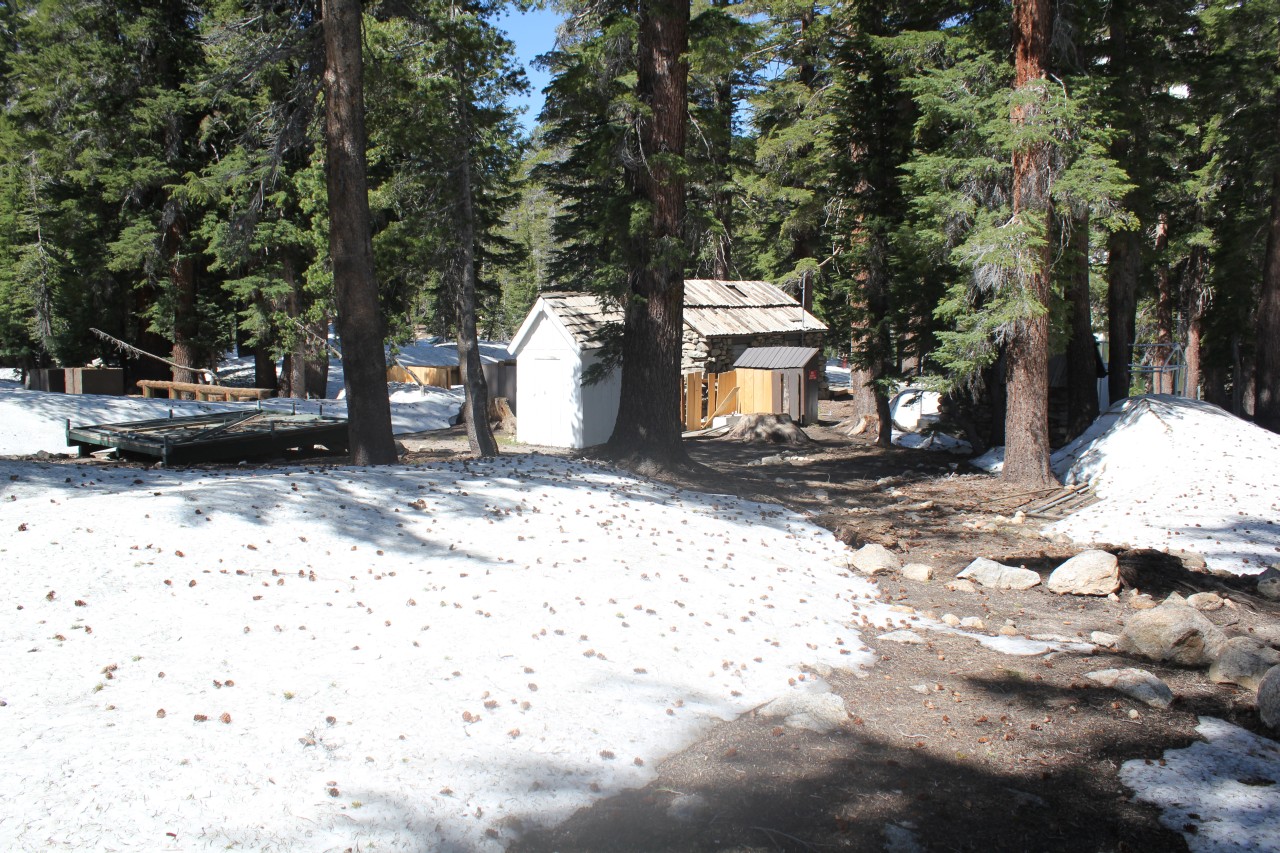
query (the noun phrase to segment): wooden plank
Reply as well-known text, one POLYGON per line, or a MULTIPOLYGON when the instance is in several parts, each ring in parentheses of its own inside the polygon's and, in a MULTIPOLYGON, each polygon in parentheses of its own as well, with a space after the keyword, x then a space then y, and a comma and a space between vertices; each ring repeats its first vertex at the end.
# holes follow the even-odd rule
POLYGON ((696 430, 701 428, 702 400, 703 374, 699 370, 685 375, 684 424, 686 430, 696 430))
POLYGON ((151 397, 155 396, 155 391, 166 391, 170 399, 184 392, 193 394, 196 400, 208 400, 214 398, 230 401, 235 400, 259 400, 271 398, 273 392, 269 389, 251 388, 243 388, 159 380, 138 380, 136 384, 143 392, 144 396, 151 397))
POLYGON ((737 396, 739 389, 735 385, 715 409, 710 412, 702 425, 703 428, 708 427, 715 418, 730 413, 737 403, 737 396))

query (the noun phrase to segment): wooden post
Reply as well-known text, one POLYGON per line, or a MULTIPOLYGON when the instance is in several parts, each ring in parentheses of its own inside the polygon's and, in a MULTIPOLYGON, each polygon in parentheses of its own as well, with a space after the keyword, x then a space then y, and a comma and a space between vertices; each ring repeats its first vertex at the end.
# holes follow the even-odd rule
POLYGON ((702 373, 696 371, 685 375, 685 398, 684 421, 686 430, 696 430, 700 428, 701 424, 702 394, 702 373))

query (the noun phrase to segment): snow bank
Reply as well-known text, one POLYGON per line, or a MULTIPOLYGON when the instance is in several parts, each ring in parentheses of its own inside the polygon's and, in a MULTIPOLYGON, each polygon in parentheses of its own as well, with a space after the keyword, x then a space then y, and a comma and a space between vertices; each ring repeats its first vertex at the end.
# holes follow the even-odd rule
POLYGON ((1094 423, 1090 431, 1054 455, 1054 469, 1066 484, 1090 483, 1103 500, 1049 527, 1078 541, 1124 543, 1137 547, 1192 550, 1203 555, 1210 567, 1249 575, 1280 559, 1280 436, 1244 421, 1211 404, 1180 397, 1150 395, 1120 401, 1094 423))
MULTIPOLYGON (((402 363, 408 366, 455 366, 459 364, 456 341, 442 341, 433 338, 395 346, 396 358, 402 363)), ((478 341, 481 362, 486 363, 497 363, 510 361, 512 357, 505 342, 478 341)), ((388 363, 390 363, 390 349, 388 349, 388 363)))
MULTIPOLYGON (((728 497, 692 495, 590 465, 553 458, 523 457, 435 467, 224 469, 210 472, 0 461, 0 549, 10 610, 0 624, 0 791, 0 849, 420 849, 426 837, 443 849, 498 850, 529 825, 555 823, 594 800, 651 780, 657 762, 688 745, 716 722, 808 686, 807 666, 855 668, 871 661, 852 625, 863 613, 880 625, 890 620, 869 582, 849 575, 843 545, 796 514, 728 497)), ((82 423, 231 408, 235 405, 37 393, 0 386, 0 442, 8 453, 62 448, 61 417, 82 423)), ((439 393, 396 389, 393 409, 438 401, 439 393)))
POLYGON ((847 364, 842 365, 840 359, 827 359, 825 368, 827 381, 829 387, 835 388, 839 387, 846 388, 850 386, 851 378, 851 371, 847 364))
POLYGON ((1136 792, 1137 799, 1156 805, 1162 810, 1161 823, 1183 835, 1192 853, 1228 853, 1280 849, 1280 744, 1218 719, 1202 717, 1197 730, 1205 739, 1186 748, 1166 751, 1163 761, 1129 760, 1121 767, 1120 780, 1136 792))
POLYGON ((919 433, 901 432, 894 429, 892 440, 895 445, 915 449, 943 451, 961 455, 972 453, 972 448, 968 442, 942 432, 919 433))
MULTIPOLYGON (((344 850, 501 849, 527 826, 557 822, 593 801, 652 780, 655 766, 717 723, 809 684, 804 666, 853 668, 872 662, 852 624, 862 615, 889 624, 870 582, 849 574, 843 544, 795 514, 729 497, 686 493, 588 464, 526 456, 431 467, 234 469, 191 471, 0 461, 0 547, 9 609, 0 624, 0 791, 0 849, 344 850)), ((92 408, 125 401, 4 391, 0 423, 68 400, 92 408)))
MULTIPOLYGON (((216 403, 118 396, 74 395, 29 391, 14 383, 0 383, 0 455, 31 455, 39 452, 66 453, 65 426, 67 419, 75 426, 132 421, 168 417, 170 412, 177 416, 256 408, 256 403, 216 403)), ((389 388, 394 433, 400 434, 447 428, 456 420, 463 401, 463 391, 393 384, 389 388)), ((276 399, 263 402, 263 408, 347 417, 346 400, 302 400, 276 399)))

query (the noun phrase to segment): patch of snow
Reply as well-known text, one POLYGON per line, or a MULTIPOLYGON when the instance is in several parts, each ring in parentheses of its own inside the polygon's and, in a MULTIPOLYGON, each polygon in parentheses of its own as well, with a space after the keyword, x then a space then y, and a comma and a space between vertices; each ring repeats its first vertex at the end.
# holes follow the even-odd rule
MULTIPOLYGON (((1203 555, 1209 568, 1255 575, 1280 557, 1280 437, 1208 403, 1183 397, 1148 394, 1119 401, 1099 417, 1084 434, 1052 455, 1052 470, 1068 485, 1090 483, 1102 500, 1046 528, 1082 543, 1109 543, 1168 550, 1189 550, 1203 555)), ((969 462, 993 475, 1002 469, 1004 448, 996 448, 969 462)))
POLYGON ((829 387, 837 387, 846 388, 850 386, 850 381, 851 370, 846 364, 842 365, 841 360, 832 358, 827 360, 826 365, 826 376, 829 387))
POLYGON ((1048 654, 1052 652, 1069 651, 1083 653, 1089 653, 1094 649, 1092 644, 1073 642, 1055 639, 1030 639, 1019 636, 993 635, 969 631, 942 623, 922 622, 920 627, 926 627, 932 630, 964 637, 975 641, 984 646, 1000 653, 1012 656, 1036 656, 1048 654))
MULTIPOLYGON (((257 403, 217 403, 120 396, 80 395, 28 391, 17 385, 0 384, 0 455, 31 455, 39 452, 66 453, 65 428, 68 419, 73 426, 124 422, 178 416, 257 408, 257 403)), ((463 392, 390 383, 393 432, 400 434, 447 428, 455 421, 463 403, 463 392)), ((347 417, 346 400, 296 400, 280 398, 263 402, 263 408, 347 417)))
POLYGON ((1280 744, 1217 718, 1201 717, 1197 730, 1205 740, 1183 749, 1166 750, 1163 762, 1139 759, 1126 761, 1120 771, 1120 780, 1135 792, 1136 798, 1162 809, 1161 824, 1183 835, 1192 853, 1228 853, 1280 849, 1280 744))
MULTIPOLYGON (((456 341, 443 341, 433 338, 396 346, 396 358, 406 366, 455 366, 459 364, 456 341)), ((498 363, 513 360, 505 342, 478 341, 478 347, 482 363, 498 363)), ((390 350, 388 350, 389 364, 390 360, 390 350)))
POLYGON ((1204 556, 1210 569, 1223 569, 1239 574, 1255 574, 1280 558, 1280 436, 1235 417, 1214 405, 1182 397, 1150 395, 1117 402, 1086 434, 1054 455, 1054 467, 1067 485, 1089 482, 1102 500, 1047 528, 1081 542, 1126 543, 1135 547, 1191 550, 1204 556))
POLYGON ((925 388, 906 386, 897 392, 890 402, 890 414, 895 428, 907 432, 915 432, 937 422, 939 418, 941 396, 938 392, 925 388))
POLYGON ((1004 447, 995 447, 978 456, 968 460, 970 464, 990 474, 997 474, 1002 471, 1004 456, 1004 447))
MULTIPOLYGON (((424 837, 442 849, 500 850, 529 825, 553 824, 593 801, 651 781, 656 765, 714 725, 809 685, 808 668, 856 669, 872 662, 853 625, 863 615, 888 621, 871 583, 836 567, 847 549, 829 533, 778 507, 678 490, 595 465, 548 457, 514 457, 434 466, 244 468, 192 471, 0 461, 0 560, 5 566, 8 610, 0 625, 0 672, 4 672, 0 777, 0 849, 421 849, 424 837)), ((60 435, 56 403, 100 409, 75 421, 113 420, 124 399, 22 394, 5 389, 0 424, 25 410, 47 418, 35 431, 60 435)))
POLYGON ((894 430, 892 442, 896 445, 909 448, 918 449, 943 451, 958 454, 967 454, 972 452, 972 447, 968 442, 943 433, 935 432, 925 434, 919 433, 905 433, 894 430))

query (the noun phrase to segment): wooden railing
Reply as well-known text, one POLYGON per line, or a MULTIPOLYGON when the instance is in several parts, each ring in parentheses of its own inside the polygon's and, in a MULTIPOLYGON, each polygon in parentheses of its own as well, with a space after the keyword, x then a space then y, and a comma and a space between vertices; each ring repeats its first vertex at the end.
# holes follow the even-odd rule
POLYGON ((204 401, 262 400, 272 397, 274 393, 271 389, 233 387, 172 381, 152 380, 139 380, 136 385, 142 390, 143 396, 148 398, 155 397, 157 391, 164 391, 169 399, 179 398, 184 393, 193 395, 195 400, 204 401))

